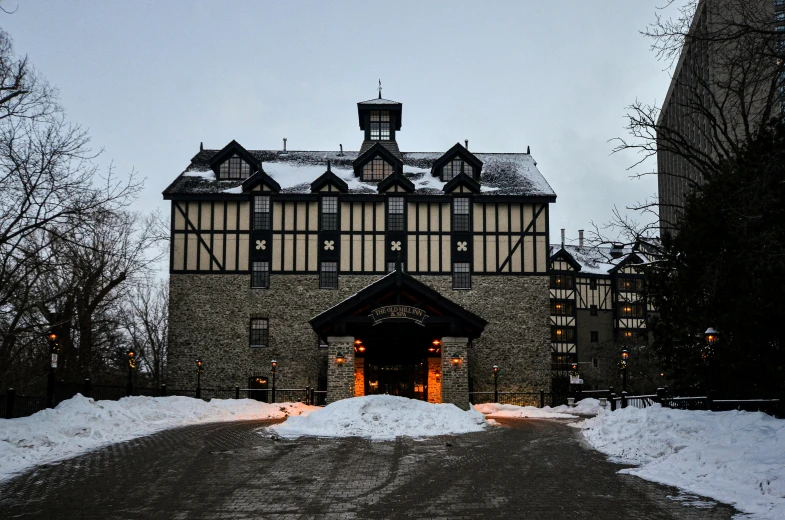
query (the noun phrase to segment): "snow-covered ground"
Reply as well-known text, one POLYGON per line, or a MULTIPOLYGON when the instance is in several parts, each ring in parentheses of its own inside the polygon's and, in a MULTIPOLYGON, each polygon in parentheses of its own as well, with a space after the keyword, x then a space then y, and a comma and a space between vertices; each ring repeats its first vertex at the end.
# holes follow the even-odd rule
POLYGON ((44 410, 28 417, 12 419, 0 419, 0 482, 39 464, 66 459, 106 445, 147 435, 164 429, 201 423, 256 419, 269 419, 306 414, 316 408, 297 403, 267 404, 252 400, 213 400, 209 402, 186 397, 130 397, 115 401, 96 401, 78 395, 59 404, 56 408, 44 410))
POLYGON ((605 411, 576 425, 583 428, 583 435, 594 448, 610 456, 613 461, 639 465, 622 471, 648 480, 678 487, 689 492, 734 505, 740 511, 751 514, 750 518, 785 519, 785 420, 776 419, 763 413, 690 411, 668 409, 656 405, 645 409, 629 408, 613 412, 605 411))
POLYGON ((492 403, 480 404, 474 405, 475 409, 489 417, 498 418, 540 418, 563 419, 572 419, 579 415, 596 415, 601 408, 597 399, 585 399, 580 401, 573 407, 569 407, 565 405, 554 407, 547 406, 543 408, 492 403))
POLYGON ((288 439, 303 436, 332 437, 360 437, 376 440, 392 440, 399 436, 418 437, 457 434, 482 431, 487 425, 484 416, 473 409, 464 411, 451 404, 433 404, 422 401, 388 395, 376 395, 340 400, 306 416, 290 417, 284 422, 267 428, 268 432, 288 439))

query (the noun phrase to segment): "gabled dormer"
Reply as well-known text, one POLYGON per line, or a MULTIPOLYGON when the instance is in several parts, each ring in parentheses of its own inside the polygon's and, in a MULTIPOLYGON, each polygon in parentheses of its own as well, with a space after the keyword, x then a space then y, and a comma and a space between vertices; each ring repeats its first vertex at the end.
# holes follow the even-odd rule
POLYGON ((395 170, 392 174, 388 176, 377 185, 377 189, 379 193, 412 193, 416 190, 414 184, 402 174, 401 170, 395 170))
POLYGON ((403 171, 403 161, 380 143, 376 142, 353 162, 354 175, 359 176, 363 182, 378 182, 383 180, 397 170, 403 171))
POLYGON ((582 267, 569 252, 562 248, 559 248, 551 257, 551 262, 554 270, 557 271, 569 270, 580 271, 582 267))
POLYGON ((444 182, 450 181, 462 173, 467 175, 479 182, 483 163, 458 142, 454 146, 433 163, 431 174, 437 176, 444 182))
POLYGON ((445 184, 443 191, 448 194, 469 193, 478 193, 482 190, 480 184, 469 175, 465 173, 461 173, 453 178, 445 184))
POLYGON ((260 168, 250 177, 243 182, 242 187, 242 192, 255 191, 267 191, 275 193, 280 192, 281 188, 278 182, 268 175, 263 169, 260 163, 260 168))
POLYGON ((330 162, 328 161, 327 166, 327 170, 319 177, 311 183, 311 193, 321 192, 348 193, 348 184, 342 179, 332 172, 330 162))
POLYGON ((209 166, 215 173, 217 180, 246 180, 259 170, 259 161, 243 147, 233 139, 231 142, 213 156, 209 161, 209 166))
POLYGON ((626 267, 636 265, 645 264, 646 260, 637 253, 636 252, 632 252, 622 259, 611 269, 609 271, 610 274, 614 274, 620 272, 626 267))

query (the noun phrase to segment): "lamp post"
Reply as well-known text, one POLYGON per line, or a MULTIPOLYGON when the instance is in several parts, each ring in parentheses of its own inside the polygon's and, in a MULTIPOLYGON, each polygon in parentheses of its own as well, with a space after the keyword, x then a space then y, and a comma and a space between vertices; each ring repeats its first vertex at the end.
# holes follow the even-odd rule
POLYGON ((204 363, 199 357, 196 361, 197 383, 195 398, 201 398, 201 392, 200 377, 204 370, 204 363))
POLYGON ((494 402, 498 404, 498 377, 499 369, 498 365, 493 365, 492 373, 493 377, 494 385, 494 402))
POLYGON ((47 383, 47 407, 51 409, 54 405, 54 397, 55 375, 58 362, 58 354, 59 348, 58 335, 53 331, 51 331, 47 336, 51 359, 47 383))
POLYGON ((136 367, 136 355, 135 350, 131 349, 127 351, 128 369, 127 395, 128 396, 132 396, 132 372, 136 367))
POLYGON ((271 362, 272 389, 272 398, 271 402, 275 404, 276 392, 276 380, 277 362, 274 358, 271 362))
POLYGON ((719 340, 719 331, 710 326, 704 333, 705 345, 702 350, 701 355, 706 368, 706 392, 709 409, 711 409, 711 405, 713 385, 713 364, 715 347, 719 340))
POLYGON ((626 393, 627 389, 627 373, 628 367, 629 351, 626 346, 621 349, 621 359, 618 366, 622 372, 623 376, 623 392, 626 393))

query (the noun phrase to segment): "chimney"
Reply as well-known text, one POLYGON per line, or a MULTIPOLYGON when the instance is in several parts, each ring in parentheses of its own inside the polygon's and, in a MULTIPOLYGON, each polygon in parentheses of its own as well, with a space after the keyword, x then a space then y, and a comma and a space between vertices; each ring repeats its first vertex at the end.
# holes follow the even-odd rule
POLYGON ((611 248, 610 255, 613 259, 616 259, 622 256, 623 256, 623 245, 614 243, 611 248))
POLYGON ((203 142, 200 142, 200 151, 203 151, 204 150, 203 146, 203 142))
POLYGON ((564 248, 565 242, 565 230, 563 227, 561 230, 561 247, 564 248))
POLYGON ((287 138, 284 137, 283 140, 283 152, 286 153, 287 138))
POLYGON ((469 147, 468 142, 469 142, 468 139, 465 139, 465 147, 468 151, 468 145, 469 147))
POLYGON ((581 248, 581 250, 584 246, 584 230, 579 230, 579 248, 581 248))
POLYGON ((527 145, 527 150, 526 154, 530 155, 530 146, 527 145))
POLYGON ((341 156, 344 156, 343 149, 343 148, 342 144, 339 144, 340 150, 339 154, 337 155, 341 156))

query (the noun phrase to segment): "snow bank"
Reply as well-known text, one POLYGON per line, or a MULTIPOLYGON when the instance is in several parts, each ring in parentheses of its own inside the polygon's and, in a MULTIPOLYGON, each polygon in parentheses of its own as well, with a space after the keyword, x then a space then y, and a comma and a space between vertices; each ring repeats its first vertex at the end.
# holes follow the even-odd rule
POLYGON ((613 412, 601 411, 597 417, 588 419, 577 425, 583 428, 583 435, 594 448, 610 456, 613 461, 640 465, 622 471, 648 480, 678 487, 690 492, 734 505, 740 511, 753 514, 754 518, 781 519, 785 510, 785 422, 762 413, 693 411, 673 410, 656 405, 645 409, 629 408, 613 412))
POLYGON ((270 427, 266 430, 285 438, 294 438, 302 436, 333 437, 362 437, 374 440, 392 440, 399 436, 419 437, 456 434, 481 431, 487 426, 483 415, 472 409, 464 411, 451 404, 433 404, 422 401, 387 395, 375 395, 341 400, 303 417, 289 417, 285 422, 270 427))
POLYGON ((597 399, 584 399, 571 408, 566 405, 540 408, 531 406, 522 406, 493 403, 478 404, 473 406, 477 411, 491 417, 500 418, 537 418, 570 419, 576 418, 576 415, 596 415, 601 408, 597 399))
POLYGON ((36 465, 65 459, 106 445, 147 435, 164 429, 200 423, 241 420, 282 418, 291 415, 305 415, 315 408, 298 403, 268 404, 252 400, 213 400, 209 402, 186 397, 130 397, 115 401, 96 401, 79 395, 62 402, 56 408, 44 410, 28 417, 7 420, 0 418, 0 482, 36 465))

